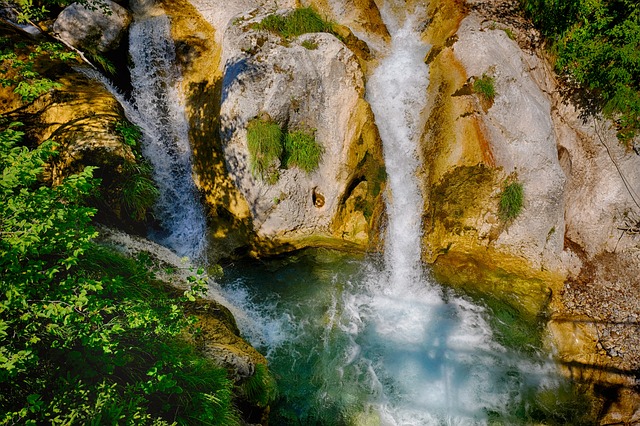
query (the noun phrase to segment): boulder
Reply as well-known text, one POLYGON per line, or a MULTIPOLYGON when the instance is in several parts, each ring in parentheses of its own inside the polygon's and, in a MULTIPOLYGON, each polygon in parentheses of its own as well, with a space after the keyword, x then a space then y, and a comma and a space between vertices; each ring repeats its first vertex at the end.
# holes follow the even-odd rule
POLYGON ((222 83, 220 122, 225 159, 230 176, 248 203, 253 228, 257 237, 257 252, 281 251, 312 245, 360 248, 366 247, 384 178, 384 169, 380 142, 370 108, 364 99, 364 77, 356 55, 334 36, 326 33, 305 34, 295 39, 286 41, 272 33, 254 30, 251 25, 266 16, 259 15, 252 18, 233 21, 226 30, 223 58, 225 71, 222 83), (273 183, 252 174, 247 143, 247 124, 258 117, 267 117, 286 131, 302 130, 313 133, 317 142, 322 146, 323 154, 317 170, 307 172, 294 167, 278 169, 279 178, 273 183))
POLYGON ((132 20, 132 14, 121 6, 110 0, 104 0, 94 7, 88 7, 78 3, 74 3, 64 9, 57 18, 53 26, 53 31, 63 40, 76 48, 94 53, 103 53, 116 49, 124 36, 132 20))

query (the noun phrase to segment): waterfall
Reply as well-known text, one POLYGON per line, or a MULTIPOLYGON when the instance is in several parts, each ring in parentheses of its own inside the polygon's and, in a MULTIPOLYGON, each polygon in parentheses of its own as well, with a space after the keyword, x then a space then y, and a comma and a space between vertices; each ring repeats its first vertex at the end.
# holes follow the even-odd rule
POLYGON ((392 36, 390 51, 374 71, 367 84, 367 98, 373 110, 383 144, 390 194, 387 195, 388 232, 386 237, 385 258, 390 277, 390 282, 406 290, 422 281, 421 254, 421 222, 423 202, 416 176, 419 166, 417 151, 423 124, 421 118, 426 100, 427 87, 429 83, 428 69, 423 60, 428 50, 428 46, 421 42, 419 34, 413 29, 414 23, 408 18, 400 28, 393 28, 398 25, 389 25, 392 36))
POLYGON ((424 122, 429 72, 424 60, 429 48, 421 39, 420 29, 425 11, 415 10, 408 17, 404 3, 395 7, 388 0, 381 12, 391 34, 391 43, 379 52, 380 61, 368 80, 366 91, 383 143, 388 180, 386 197, 388 222, 383 259, 333 260, 326 253, 309 254, 282 264, 275 262, 267 268, 263 265, 239 265, 236 270, 227 271, 225 294, 247 313, 239 324, 250 341, 266 353, 276 374, 280 377, 284 403, 282 410, 274 408, 275 421, 290 421, 292 416, 301 424, 368 424, 395 425, 487 424, 490 414, 509 423, 520 423, 511 412, 530 403, 525 396, 557 385, 555 366, 544 357, 524 355, 497 342, 488 321, 489 315, 486 308, 439 286, 428 277, 421 260, 423 202, 417 175, 421 166, 417 152, 424 122))
POLYGON ((181 75, 175 63, 175 48, 171 34, 170 22, 163 9, 152 0, 131 0, 131 6, 134 12, 134 20, 129 31, 129 52, 132 64, 130 71, 133 89, 129 100, 104 76, 92 70, 78 69, 83 73, 103 84, 121 104, 127 118, 142 130, 142 152, 145 158, 153 166, 153 179, 159 190, 159 197, 154 208, 154 214, 162 228, 149 230, 149 237, 181 256, 187 257, 193 261, 206 261, 205 256, 207 228, 205 216, 192 175, 191 151, 189 141, 189 126, 180 89, 181 75))
POLYGON ((160 220, 163 230, 150 233, 151 237, 180 255, 198 259, 202 257, 206 243, 206 224, 204 212, 198 198, 192 176, 191 153, 189 142, 189 128, 179 87, 181 77, 175 63, 175 47, 172 39, 169 19, 162 11, 143 0, 133 2, 134 22, 130 29, 130 54, 132 62, 131 74, 133 89, 132 96, 136 114, 129 117, 137 125, 141 127, 143 136, 143 154, 153 164, 154 180, 161 191, 156 207, 156 215, 160 220))

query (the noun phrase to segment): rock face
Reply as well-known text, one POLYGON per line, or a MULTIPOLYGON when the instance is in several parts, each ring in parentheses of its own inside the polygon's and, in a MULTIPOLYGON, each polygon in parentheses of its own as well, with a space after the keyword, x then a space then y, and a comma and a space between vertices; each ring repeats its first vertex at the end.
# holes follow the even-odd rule
MULTIPOLYGON (((264 18, 260 16, 241 25, 232 25, 227 31, 227 38, 235 44, 226 51, 226 71, 223 83, 223 101, 221 109, 221 123, 227 161, 231 175, 247 200, 251 209, 254 228, 259 236, 272 240, 281 240, 295 244, 295 240, 332 236, 332 223, 339 210, 352 195, 365 202, 380 193, 380 182, 368 182, 357 168, 359 162, 366 161, 367 149, 375 149, 375 145, 362 148, 360 153, 353 153, 355 144, 370 144, 370 140, 362 140, 362 122, 372 117, 364 98, 364 79, 355 55, 333 35, 321 33, 304 35, 287 44, 277 35, 247 29, 254 21, 264 18), (280 168, 278 181, 272 185, 251 174, 246 129, 248 122, 265 114, 283 128, 314 131, 316 140, 324 148, 318 170, 308 173, 296 168, 280 168), (311 42, 312 50, 303 46, 311 42)), ((367 242, 369 228, 365 212, 361 211, 354 221, 348 219, 351 229, 340 229, 343 240, 358 243, 367 242)))
POLYGON ((596 117, 587 118, 564 97, 545 57, 533 48, 540 38, 523 19, 513 12, 518 9, 509 1, 488 2, 467 1, 470 11, 457 7, 455 2, 431 2, 431 23, 424 36, 434 45, 426 60, 431 66, 430 111, 422 147, 427 166, 423 176, 425 196, 425 258, 434 264, 434 271, 443 281, 486 291, 533 314, 545 311, 550 317, 549 330, 552 344, 568 375, 590 386, 595 395, 603 398, 595 413, 603 424, 639 421, 640 398, 636 390, 640 355, 637 349, 639 303, 631 296, 640 285, 640 252, 638 245, 640 202, 640 155, 618 143, 611 123, 596 117), (499 218, 498 202, 506 178, 517 179, 524 187, 524 203, 522 213, 509 223, 499 218), (496 96, 490 101, 474 90, 474 81, 485 75, 493 78, 496 96))
MULTIPOLYGON (((224 208, 235 219, 236 225, 218 227, 216 218, 211 223, 224 236, 227 230, 244 228, 252 236, 251 245, 256 254, 276 253, 308 246, 326 246, 357 249, 366 248, 382 210, 381 194, 385 177, 381 146, 370 108, 364 98, 364 77, 359 58, 336 37, 327 33, 306 34, 291 40, 285 40, 278 35, 253 29, 252 25, 276 10, 274 3, 248 1, 212 11, 210 1, 203 15, 211 25, 208 31, 221 44, 201 50, 196 56, 186 60, 183 68, 187 80, 200 80, 208 86, 211 94, 219 99, 220 106, 213 116, 220 122, 206 128, 208 135, 219 131, 220 139, 209 145, 212 155, 196 146, 194 160, 201 187, 206 188, 224 174, 229 182, 211 185, 216 189, 205 190, 213 218, 229 198, 237 208, 224 208), (252 173, 247 145, 247 124, 256 117, 268 117, 286 131, 302 130, 312 133, 324 151, 318 169, 309 173, 297 168, 280 166, 278 182, 268 184, 252 173), (201 60, 213 48, 222 55, 210 55, 209 65, 209 77, 193 78, 198 72, 192 62, 201 60), (211 160, 226 167, 228 174, 218 166, 207 167, 211 160)), ((180 13, 167 3, 165 8, 173 17, 180 13)), ((179 26, 190 25, 186 18, 176 26, 174 34, 180 33, 179 26)), ((353 34, 346 30, 346 35, 356 44, 353 34)), ((195 1, 195 7, 204 7, 204 2, 195 1)), ((192 40, 191 47, 202 43, 192 40)))
POLYGON ((77 3, 73 3, 62 11, 54 23, 53 30, 63 40, 77 48, 95 53, 102 53, 115 49, 126 32, 132 19, 131 12, 111 0, 102 0, 96 8, 89 8, 77 3))
MULTIPOLYGON (((60 87, 43 94, 31 102, 24 102, 8 87, 0 89, 0 113, 9 120, 22 122, 27 142, 34 145, 50 139, 58 143, 58 155, 51 163, 49 177, 53 183, 88 166, 97 167, 93 176, 102 179, 102 197, 97 201, 101 220, 124 227, 130 231, 142 232, 146 226, 127 215, 122 196, 122 187, 127 181, 126 165, 135 165, 139 161, 131 147, 125 143, 123 136, 116 130, 117 124, 127 122, 122 107, 105 87, 81 73, 71 70, 67 64, 56 60, 51 60, 46 63, 36 63, 34 69, 43 76, 58 82, 60 87)), ((12 30, 0 26, 0 33, 10 38, 11 42, 21 43, 31 47, 31 42, 12 30)))

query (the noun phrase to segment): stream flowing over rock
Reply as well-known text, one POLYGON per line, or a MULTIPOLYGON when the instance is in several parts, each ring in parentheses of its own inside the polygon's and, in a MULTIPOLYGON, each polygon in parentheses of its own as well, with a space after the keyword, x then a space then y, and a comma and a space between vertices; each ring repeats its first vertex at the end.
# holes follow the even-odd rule
MULTIPOLYGON (((570 376, 601 386, 603 399, 616 401, 597 415, 604 421, 631 421, 639 405, 634 389, 639 356, 636 343, 638 302, 620 300, 640 285, 637 225, 639 219, 640 157, 617 141, 612 123, 598 118, 585 119, 564 95, 539 44, 540 37, 518 13, 514 2, 469 0, 465 9, 460 2, 430 1, 422 35, 432 47, 425 59, 431 69, 421 155, 424 168, 419 171, 424 199, 423 260, 433 265, 434 274, 443 282, 490 294, 530 316, 548 315, 550 342, 570 376), (525 197, 522 211, 515 219, 503 221, 498 208, 501 191, 508 182, 520 182, 525 197), (484 77, 492 77, 496 97, 488 100, 474 90, 474 82, 484 77)), ((307 246, 366 247, 378 240, 378 227, 384 217, 379 200, 385 178, 379 138, 364 91, 368 68, 377 61, 376 50, 390 37, 375 3, 364 1, 342 2, 323 0, 305 2, 342 26, 344 43, 328 33, 308 34, 287 41, 270 32, 254 30, 253 25, 271 13, 288 14, 296 3, 246 0, 226 4, 216 0, 195 0, 184 7, 165 3, 165 9, 174 16, 174 37, 184 46, 182 60, 192 119, 196 178, 208 201, 213 236, 228 250, 236 250, 248 241, 253 254, 277 253, 307 246), (252 176, 245 132, 249 120, 268 117, 285 129, 311 128, 326 152, 317 170, 309 174, 297 169, 280 168, 278 181, 270 185, 252 176), (203 96, 215 99, 209 120, 195 106, 206 106, 203 96), (203 19, 179 11, 195 7, 203 19)), ((405 8, 422 7, 419 2, 406 2, 405 8)))
MULTIPOLYGON (((421 122, 419 186, 422 193, 422 252, 417 255, 441 282, 499 299, 529 318, 546 317, 548 344, 567 375, 586 385, 599 398, 593 414, 603 424, 640 422, 640 326, 640 156, 617 140, 615 123, 582 110, 564 92, 540 43, 541 37, 518 12, 516 2, 508 0, 432 0, 428 3, 405 1, 404 8, 427 8, 421 27, 423 40, 431 47, 424 60, 429 66, 427 104, 421 122), (499 202, 502 190, 509 181, 521 183, 525 199, 521 213, 510 221, 500 217, 499 202), (482 96, 473 85, 484 76, 493 79, 495 97, 482 96)), ((386 220, 384 203, 386 176, 382 144, 365 88, 390 34, 380 15, 381 1, 367 0, 235 0, 166 0, 157 3, 169 17, 193 157, 193 177, 206 208, 210 261, 250 254, 259 257, 315 246, 360 251, 377 250, 386 220), (324 150, 317 170, 309 172, 277 163, 278 179, 269 183, 252 174, 247 139, 247 125, 258 117, 271 120, 285 130, 310 131, 324 150), (254 26, 270 14, 286 14, 300 6, 311 6, 336 23, 334 33, 311 33, 288 39, 254 26)), ((63 74, 65 86, 24 105, 7 88, 1 88, 3 116, 26 122, 26 135, 37 144, 49 138, 62 141, 60 158, 51 170, 54 181, 85 165, 99 165, 106 177, 135 155, 112 130, 125 115, 115 99, 84 76, 55 66, 50 72, 63 74)), ((92 12, 91 25, 86 26, 85 15, 68 20, 81 6, 70 6, 60 16, 53 29, 72 45, 104 51, 116 48, 131 20, 131 13, 110 1, 116 25, 103 26, 100 11, 92 12)), ((244 378, 261 358, 241 340, 229 322, 220 343, 210 343, 209 350, 244 378), (250 355, 237 354, 237 346, 250 355)), ((111 213, 118 217, 120 209, 114 201, 111 213)))
POLYGON ((535 44, 540 38, 509 1, 489 2, 473 0, 466 11, 445 2, 431 2, 432 24, 425 35, 434 45, 427 59, 431 64, 432 109, 426 128, 423 153, 431 162, 425 171, 426 211, 428 216, 425 233, 426 257, 442 280, 461 286, 474 281, 478 287, 533 313, 549 315, 550 342, 568 375, 582 382, 595 384, 604 402, 597 416, 603 424, 640 421, 640 401, 636 392, 639 357, 637 341, 640 306, 635 295, 640 284, 640 253, 637 237, 640 179, 640 156, 617 141, 614 124, 597 116, 587 116, 566 97, 542 51, 535 44), (501 222, 498 212, 499 193, 508 178, 519 180, 524 190, 523 212, 509 224, 501 222), (489 101, 473 90, 474 81, 487 75, 494 79, 496 97, 489 101))

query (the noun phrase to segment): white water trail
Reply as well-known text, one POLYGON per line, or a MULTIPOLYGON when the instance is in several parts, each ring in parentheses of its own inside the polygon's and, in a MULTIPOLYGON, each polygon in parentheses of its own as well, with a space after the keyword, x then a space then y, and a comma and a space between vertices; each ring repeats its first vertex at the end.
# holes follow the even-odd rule
POLYGON ((175 48, 171 34, 170 22, 163 9, 152 0, 131 0, 131 6, 134 11, 134 21, 130 27, 129 52, 133 64, 130 70, 133 89, 130 101, 104 76, 93 70, 83 69, 79 70, 105 86, 121 104, 127 118, 141 129, 142 137, 141 145, 143 155, 152 164, 154 181, 159 190, 159 197, 154 208, 154 215, 160 222, 161 230, 150 230, 149 237, 172 250, 181 257, 187 257, 193 262, 205 262, 206 238, 206 219, 192 176, 191 149, 189 143, 189 126, 185 113, 184 102, 179 88, 181 76, 175 62, 175 48))
POLYGON ((243 329, 252 343, 266 350, 274 368, 283 376, 308 377, 314 384, 291 380, 285 386, 301 388, 296 404, 313 399, 311 412, 323 421, 318 424, 396 425, 465 425, 488 424, 488 413, 509 413, 510 408, 524 401, 526 391, 554 385, 554 366, 534 357, 528 358, 497 343, 486 319, 488 315, 484 308, 443 290, 429 279, 421 261, 423 201, 417 174, 421 166, 417 150, 424 124, 429 72, 424 60, 429 48, 421 39, 420 30, 425 19, 424 11, 414 10, 410 16, 397 16, 407 11, 403 3, 394 8, 394 1, 386 1, 382 13, 391 34, 391 43, 381 54, 380 62, 368 80, 366 91, 383 143, 388 181, 386 197, 388 221, 383 265, 371 260, 364 263, 364 271, 346 277, 338 271, 331 285, 310 282, 320 266, 310 272, 299 265, 304 274, 288 272, 283 266, 284 283, 296 283, 286 292, 276 287, 272 295, 250 288, 251 281, 265 285, 279 276, 258 271, 255 278, 241 277, 225 289, 225 294, 248 312, 243 329), (305 290, 295 289, 296 286, 310 286, 305 290))
POLYGON ((421 222, 423 202, 416 176, 420 164, 417 152, 423 124, 422 114, 426 101, 426 96, 429 79, 428 69, 423 60, 429 48, 421 41, 412 21, 407 19, 402 26, 393 32, 390 51, 375 70, 367 83, 367 98, 374 112, 383 143, 388 182, 387 204, 388 224, 385 251, 385 259, 392 283, 407 290, 412 286, 422 282, 421 252, 422 226, 421 222))
POLYGON ((150 233, 153 239, 175 251, 179 256, 186 256, 193 260, 202 260, 206 244, 206 224, 204 212, 199 200, 192 175, 191 154, 189 142, 189 126, 185 113, 184 103, 179 88, 181 77, 175 62, 175 51, 169 19, 161 8, 152 6, 154 2, 139 0, 132 2, 134 21, 130 28, 130 54, 132 62, 131 75, 133 88, 132 97, 133 107, 126 108, 128 118, 142 129, 143 139, 142 143, 143 153, 153 166, 154 180, 161 192, 154 211, 164 229, 150 233))

